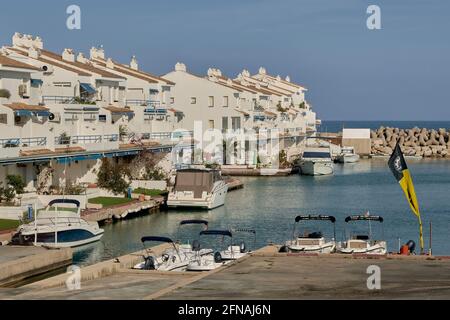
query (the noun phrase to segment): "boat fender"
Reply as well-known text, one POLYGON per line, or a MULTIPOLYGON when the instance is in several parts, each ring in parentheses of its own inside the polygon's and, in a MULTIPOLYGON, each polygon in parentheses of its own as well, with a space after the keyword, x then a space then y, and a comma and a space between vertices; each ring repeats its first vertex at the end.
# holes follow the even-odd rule
POLYGON ((416 247, 416 243, 412 240, 411 240, 409 241, 408 241, 406 245, 408 246, 409 250, 409 251, 411 254, 414 253, 416 247))
POLYGON ((410 252, 409 249, 408 245, 403 245, 400 250, 400 255, 409 255, 410 252))
POLYGON ((216 252, 214 255, 214 260, 216 263, 220 263, 224 260, 222 260, 222 257, 220 253, 221 252, 216 252))

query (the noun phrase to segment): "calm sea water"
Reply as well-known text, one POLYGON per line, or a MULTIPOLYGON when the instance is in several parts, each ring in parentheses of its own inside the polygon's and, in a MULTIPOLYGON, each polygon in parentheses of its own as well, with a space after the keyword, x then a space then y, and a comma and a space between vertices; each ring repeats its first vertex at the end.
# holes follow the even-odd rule
MULTIPOLYGON (((368 211, 373 215, 381 215, 385 218, 384 229, 384 237, 388 242, 389 250, 394 251, 398 250, 398 238, 403 243, 411 239, 418 243, 418 233, 417 220, 410 210, 406 200, 398 184, 390 173, 385 160, 364 160, 356 164, 336 165, 336 172, 334 176, 324 177, 308 177, 297 175, 286 177, 250 177, 242 178, 246 188, 229 193, 226 206, 209 212, 172 211, 115 223, 104 227, 106 232, 101 242, 82 249, 75 253, 75 261, 80 264, 89 264, 139 250, 143 247, 138 240, 144 235, 156 235, 167 236, 177 239, 190 239, 200 230, 193 228, 186 228, 178 232, 178 222, 187 219, 206 219, 210 221, 210 229, 236 227, 255 228, 257 233, 256 247, 263 247, 269 242, 282 243, 290 237, 295 216, 299 214, 324 214, 337 216, 337 239, 342 240, 346 226, 344 220, 348 215, 363 214, 368 211)), ((440 160, 416 160, 409 161, 423 215, 426 245, 428 248, 429 222, 433 221, 433 249, 435 254, 450 254, 449 232, 450 228, 450 211, 448 207, 448 200, 450 180, 450 161, 440 160)), ((305 226, 310 230, 320 227, 325 234, 332 235, 331 225, 327 223, 316 225, 312 222, 305 226)), ((375 236, 383 237, 382 229, 378 223, 371 223, 371 228, 375 236)), ((367 231, 369 227, 365 222, 355 225, 362 231, 367 231)), ((246 237, 247 245, 253 245, 252 237, 246 237)))
POLYGON ((382 126, 387 127, 392 127, 404 129, 408 129, 416 127, 422 128, 435 129, 445 128, 446 129, 450 129, 450 121, 323 121, 321 127, 320 125, 319 131, 324 132, 330 132, 334 133, 341 132, 343 128, 364 128, 377 129, 382 126))

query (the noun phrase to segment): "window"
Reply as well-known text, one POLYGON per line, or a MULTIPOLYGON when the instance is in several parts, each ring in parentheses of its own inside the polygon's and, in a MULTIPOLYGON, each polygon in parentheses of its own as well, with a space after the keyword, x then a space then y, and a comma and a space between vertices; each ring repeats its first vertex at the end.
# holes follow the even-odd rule
POLYGON ((175 103, 175 98, 173 97, 170 98, 170 103, 173 104, 175 103))
POLYGON ((197 102, 197 98, 195 97, 191 97, 191 104, 196 104, 197 102))
POLYGON ((215 124, 214 120, 209 120, 208 125, 209 123, 209 129, 214 129, 215 128, 215 124))
POLYGON ((209 95, 208 102, 209 107, 214 107, 214 96, 210 96, 209 95))
POLYGON ((235 130, 240 130, 241 128, 241 118, 239 117, 232 117, 232 128, 233 132, 235 130))
POLYGON ((228 117, 223 117, 222 120, 222 128, 223 132, 226 132, 228 129, 228 117))
POLYGON ((106 115, 99 115, 99 121, 102 122, 106 122, 106 115))
POLYGON ((228 96, 224 96, 223 99, 223 107, 228 107, 229 105, 229 98, 228 96))

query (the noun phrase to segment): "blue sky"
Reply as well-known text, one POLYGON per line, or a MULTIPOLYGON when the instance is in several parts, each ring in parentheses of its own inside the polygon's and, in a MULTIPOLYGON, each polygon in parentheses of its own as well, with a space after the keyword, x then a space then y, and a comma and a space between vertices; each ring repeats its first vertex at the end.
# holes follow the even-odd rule
POLYGON ((290 75, 293 81, 303 84, 309 89, 308 98, 321 119, 330 120, 450 120, 449 90, 450 82, 450 2, 446 0, 284 0, 277 1, 265 0, 159 0, 95 1, 75 0, 31 1, 3 1, 0 13, 0 44, 9 44, 11 36, 15 31, 41 35, 48 49, 59 52, 66 47, 88 53, 90 46, 103 44, 109 56, 128 63, 132 54, 136 54, 143 69, 158 74, 168 73, 177 61, 186 63, 190 71, 204 75, 209 66, 219 67, 225 74, 235 77, 244 67, 255 73, 262 64, 271 74, 290 75), (66 27, 66 7, 71 4, 80 5, 82 12, 82 31, 69 31, 66 27), (382 30, 371 31, 366 28, 366 10, 369 4, 378 4, 382 11, 382 30))

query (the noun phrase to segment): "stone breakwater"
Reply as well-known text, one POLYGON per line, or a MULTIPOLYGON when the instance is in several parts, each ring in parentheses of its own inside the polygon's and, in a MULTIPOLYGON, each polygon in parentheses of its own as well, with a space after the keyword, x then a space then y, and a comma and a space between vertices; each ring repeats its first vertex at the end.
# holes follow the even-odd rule
POLYGON ((391 155, 398 140, 405 155, 409 156, 432 157, 450 157, 450 131, 446 129, 432 130, 424 128, 403 129, 386 127, 380 127, 379 129, 371 132, 372 152, 373 155, 391 155))

